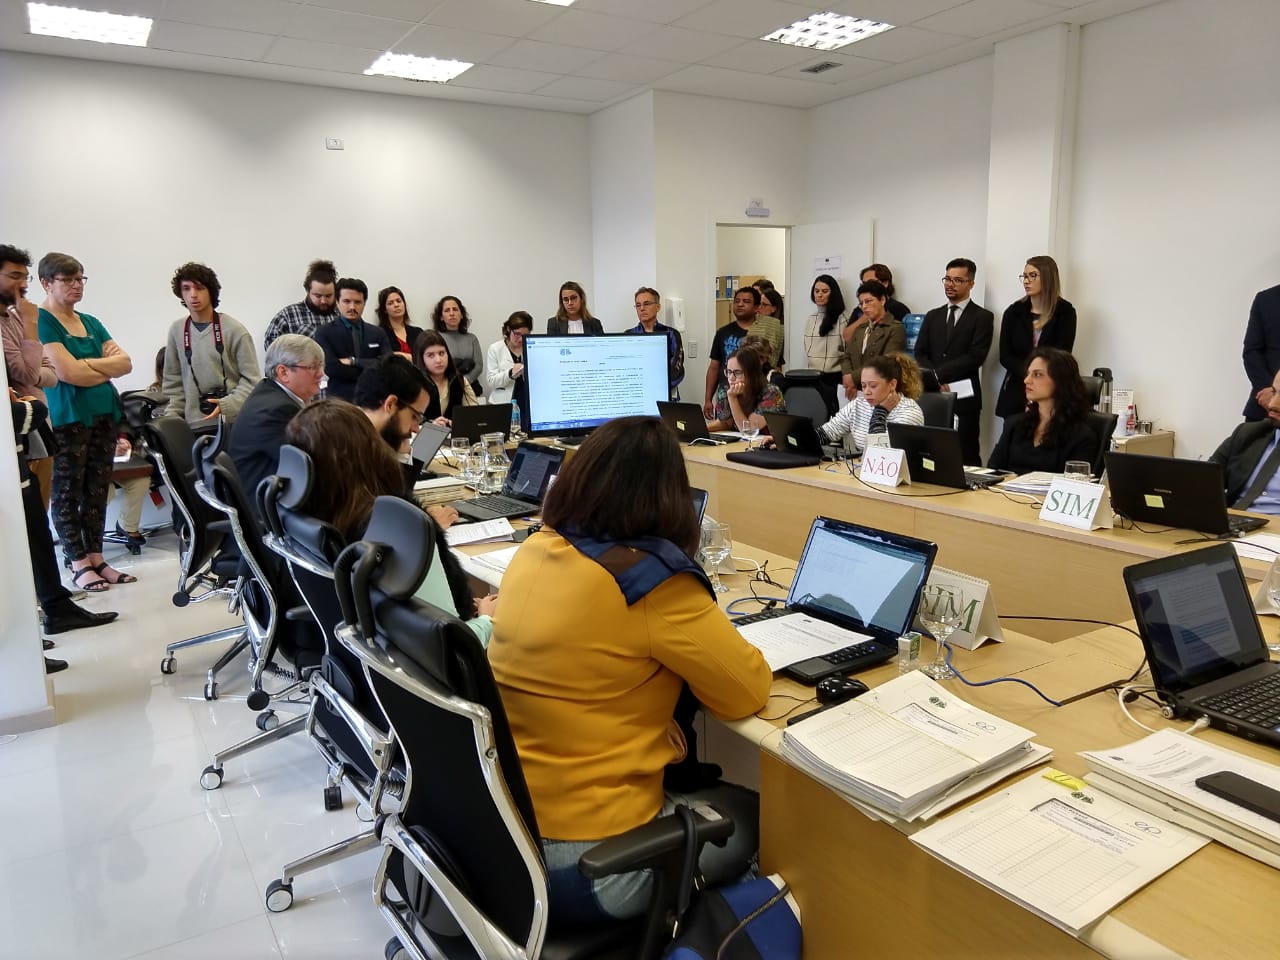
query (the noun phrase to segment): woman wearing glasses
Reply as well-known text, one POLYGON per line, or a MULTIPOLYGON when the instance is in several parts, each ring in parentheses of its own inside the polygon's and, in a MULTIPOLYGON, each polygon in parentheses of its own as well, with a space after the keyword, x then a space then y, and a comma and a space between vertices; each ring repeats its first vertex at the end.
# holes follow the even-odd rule
POLYGON ((599 335, 604 333, 602 323, 590 313, 584 288, 576 281, 566 281, 559 290, 559 304, 556 315, 547 320, 547 335, 576 335, 580 334, 599 335))
POLYGON ((111 381, 132 371, 132 362, 97 318, 74 309, 83 296, 86 278, 81 262, 67 254, 52 252, 40 259, 37 273, 47 296, 38 313, 38 328, 44 355, 53 365, 59 382, 46 390, 50 420, 57 443, 52 480, 51 503, 54 522, 66 558, 71 562, 75 586, 90 592, 104 592, 114 584, 134 582, 137 578, 108 566, 101 552, 106 508, 112 489, 113 458, 122 411, 118 394, 111 381))
POLYGON ((1002 318, 999 349, 1000 363, 1007 371, 996 402, 996 416, 1005 417, 1021 412, 1025 406, 1024 380, 1032 351, 1038 347, 1052 347, 1070 352, 1076 336, 1077 318, 1073 304, 1061 297, 1058 266, 1051 256, 1033 256, 1026 262, 1021 279, 1025 295, 1006 309, 1002 318))
POLYGON ((706 426, 711 432, 739 430, 745 420, 757 429, 765 429, 765 422, 762 414, 766 412, 786 413, 785 403, 780 389, 768 381, 766 365, 761 354, 750 348, 740 346, 737 351, 729 356, 726 365, 727 383, 719 386, 713 399, 713 416, 706 426))

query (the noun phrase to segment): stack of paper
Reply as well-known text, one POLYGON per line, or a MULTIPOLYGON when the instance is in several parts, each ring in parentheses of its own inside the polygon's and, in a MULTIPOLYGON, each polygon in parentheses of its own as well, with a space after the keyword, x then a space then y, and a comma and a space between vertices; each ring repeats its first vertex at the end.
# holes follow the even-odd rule
POLYGON ((496 587, 500 586, 505 571, 520 546, 516 545, 511 547, 476 555, 458 554, 458 560, 466 572, 477 579, 496 587))
POLYGON ((1211 837, 1259 861, 1280 869, 1280 824, 1197 787, 1194 780, 1218 771, 1230 771, 1275 789, 1280 789, 1280 768, 1167 728, 1119 749, 1081 753, 1091 770, 1088 783, 1132 804, 1211 837))
POLYGON ((423 507, 445 503, 450 503, 469 496, 468 488, 461 481, 458 477, 449 476, 418 481, 414 486, 414 499, 423 507))
POLYGON ((1037 496, 1046 495, 1054 479, 1060 478, 1063 474, 1039 471, 1018 476, 997 485, 1001 490, 1037 496))
POLYGON ((1029 777, 914 834, 911 839, 936 857, 1074 935, 1118 903, 1201 848, 1207 840, 1075 781, 1046 775, 1029 777))
POLYGON ((451 546, 456 546, 509 540, 513 539, 514 529, 506 517, 496 519, 452 525, 445 532, 445 540, 451 546))
POLYGON ((783 735, 783 754, 819 779, 864 805, 909 821, 937 813, 976 790, 975 780, 987 786, 1048 754, 1029 743, 1032 732, 965 703, 920 672, 907 673, 855 699, 789 727, 783 735))

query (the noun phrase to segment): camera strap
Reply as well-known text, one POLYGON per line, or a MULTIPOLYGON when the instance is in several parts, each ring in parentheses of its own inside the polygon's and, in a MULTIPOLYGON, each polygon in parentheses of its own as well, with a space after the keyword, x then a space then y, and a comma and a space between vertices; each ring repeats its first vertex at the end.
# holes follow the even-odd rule
MULTIPOLYGON (((215 310, 213 315, 212 328, 215 347, 218 355, 221 374, 223 396, 226 392, 225 362, 224 353, 224 344, 219 315, 215 310)), ((191 331, 192 321, 189 314, 184 326, 183 345, 186 359, 199 395, 203 396, 205 392, 198 381, 198 377, 194 369, 191 331)))

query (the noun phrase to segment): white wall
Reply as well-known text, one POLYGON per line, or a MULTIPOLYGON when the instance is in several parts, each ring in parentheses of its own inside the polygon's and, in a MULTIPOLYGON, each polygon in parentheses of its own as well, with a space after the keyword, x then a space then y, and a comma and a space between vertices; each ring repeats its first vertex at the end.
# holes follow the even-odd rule
POLYGON ((568 277, 591 278, 592 264, 587 120, 582 116, 384 95, 77 60, 0 52, 0 117, 29 138, 23 151, 5 137, 5 241, 29 248, 35 258, 54 248, 81 258, 90 277, 83 308, 101 319, 135 360, 135 373, 124 385, 146 385, 150 359, 182 309, 169 290, 169 278, 177 265, 191 258, 213 265, 223 285, 222 307, 259 335, 278 307, 301 298, 301 279, 310 258, 331 257, 343 275, 361 277, 373 291, 392 282, 405 290, 414 322, 424 323, 437 297, 454 293, 465 301, 482 344, 497 339, 501 322, 515 309, 528 309, 539 321, 555 311, 558 284, 568 277), (325 151, 324 137, 343 137, 344 152, 325 151))
POLYGON ((787 265, 787 232, 785 228, 740 226, 720 226, 716 232, 717 276, 731 275, 740 276, 764 276, 771 280, 780 294, 785 296, 787 265))
POLYGON ((1111 365, 1119 386, 1135 387, 1143 416, 1177 429, 1178 456, 1207 456, 1238 420, 1249 391, 1239 354, 1251 299, 1257 290, 1280 283, 1277 213, 1280 200, 1280 63, 1275 56, 1275 38, 1280 35, 1280 6, 1268 0, 1220 0, 1210 6, 1188 0, 1171 1, 1088 26, 1083 31, 1071 257, 1073 271, 1070 299, 1086 306, 1091 321, 1081 327, 1076 352, 1083 366, 1111 365))

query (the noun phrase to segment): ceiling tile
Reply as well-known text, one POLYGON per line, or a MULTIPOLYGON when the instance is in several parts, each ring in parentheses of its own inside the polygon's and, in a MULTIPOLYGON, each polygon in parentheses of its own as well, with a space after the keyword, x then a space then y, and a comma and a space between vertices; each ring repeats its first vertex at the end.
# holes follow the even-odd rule
POLYGON ((899 62, 915 59, 963 42, 963 37, 938 33, 912 27, 898 27, 849 45, 838 51, 870 59, 899 62))
MULTIPOLYGON (((423 25, 414 29, 407 37, 396 44, 394 48, 395 52, 480 63, 488 61, 498 53, 511 45, 510 38, 470 31, 465 31, 430 25, 423 25)), ((505 64, 509 66, 521 66, 518 64, 505 64)))
POLYGON ((600 50, 617 50, 636 38, 648 34, 658 28, 655 24, 574 10, 568 10, 554 20, 530 34, 530 39, 600 50))
POLYGON ((967 37, 979 37, 1047 17, 1057 17, 1057 10, 1024 0, 972 0, 962 5, 918 21, 916 25, 925 29, 967 37))
POLYGON ((617 15, 659 23, 669 23, 710 4, 714 0, 644 0, 643 4, 636 0, 577 0, 573 8, 582 11, 617 15))
POLYGON ((678 27, 732 35, 745 38, 759 38, 823 10, 821 6, 803 7, 777 0, 716 0, 712 4, 677 21, 674 25, 678 27))
POLYGON ((559 74, 568 74, 576 72, 604 55, 602 51, 527 40, 519 40, 488 61, 496 65, 519 69, 551 72, 559 74))
POLYGON ((404 21, 383 19, 356 14, 305 6, 298 9, 283 33, 289 37, 382 50, 388 49, 413 29, 413 25, 404 21))
POLYGON ((740 38, 666 26, 628 44, 621 48, 621 52, 655 57, 688 63, 693 63, 721 53, 740 45, 740 38))
POLYGON ((380 55, 382 51, 294 38, 280 37, 274 43, 264 58, 265 62, 345 73, 362 74, 380 55))
POLYGON ((578 77, 560 77, 539 90, 539 95, 561 97, 602 102, 615 99, 631 92, 639 92, 639 88, 633 85, 606 80, 601 80, 578 77))
POLYGON ((766 74, 797 65, 813 61, 816 51, 770 41, 751 40, 725 52, 700 61, 706 65, 766 74))
MULTIPOLYGON (((419 22, 440 5, 440 0, 305 0, 312 6, 391 19, 396 19, 413 22, 419 22)), ((217 6, 216 2, 209 6, 217 6)))
POLYGON ((427 17, 427 22, 443 26, 498 34, 511 37, 522 37, 560 15, 564 8, 542 3, 533 3, 528 0, 446 0, 427 17))
POLYGON ((948 9, 962 5, 968 0, 835 0, 828 7, 831 11, 892 24, 898 26, 909 24, 948 9))
POLYGON ((646 84, 682 68, 686 65, 679 62, 614 53, 605 56, 574 72, 578 76, 619 81, 634 84, 646 84))
POLYGON ((506 68, 482 64, 472 68, 450 82, 451 86, 521 93, 530 93, 557 79, 557 74, 506 68))
POLYGON ((279 34, 283 31, 299 4, 282 0, 221 0, 216 5, 204 0, 167 0, 164 10, 164 20, 243 30, 264 34, 279 34))
POLYGON ((813 106, 830 98, 830 86, 706 66, 698 64, 690 66, 654 84, 654 88, 775 105, 803 107, 813 106))
POLYGON ((266 54, 276 37, 270 35, 162 20, 156 20, 148 40, 148 48, 243 60, 259 60, 266 54))

